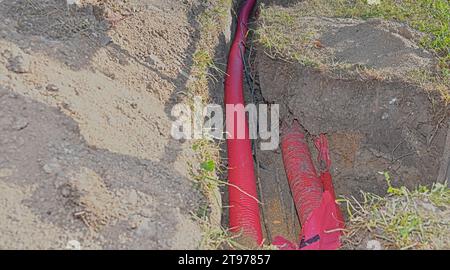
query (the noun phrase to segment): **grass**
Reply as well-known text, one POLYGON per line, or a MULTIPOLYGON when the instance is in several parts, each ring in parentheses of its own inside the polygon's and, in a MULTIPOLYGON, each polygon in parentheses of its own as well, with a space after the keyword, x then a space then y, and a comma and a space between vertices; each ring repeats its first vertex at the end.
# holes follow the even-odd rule
POLYGON ((195 218, 200 225, 204 233, 201 244, 201 247, 205 247, 209 249, 215 250, 222 249, 231 249, 235 250, 237 249, 242 250, 247 249, 247 247, 239 243, 239 239, 240 235, 233 234, 226 229, 221 226, 217 226, 210 223, 207 219, 203 218, 195 218))
POLYGON ((200 190, 205 191, 211 191, 216 190, 222 185, 220 180, 217 175, 222 172, 222 168, 220 168, 220 145, 216 144, 212 141, 205 139, 201 139, 195 141, 192 146, 192 148, 195 152, 197 154, 197 158, 199 162, 197 165, 191 165, 191 174, 196 181, 198 185, 200 190))
MULTIPOLYGON (((203 237, 199 247, 202 249, 216 249, 220 248, 237 249, 243 248, 229 232, 221 226, 222 200, 221 201, 220 187, 225 183, 218 178, 223 168, 222 161, 220 157, 221 146, 219 142, 208 139, 199 139, 192 142, 192 148, 196 155, 196 160, 189 164, 191 169, 191 176, 194 180, 198 188, 206 196, 207 201, 198 208, 196 213, 192 213, 193 217, 201 226, 203 233, 203 237)), ((211 84, 217 83, 218 79, 212 74, 225 74, 216 64, 214 57, 215 50, 219 43, 219 35, 224 29, 224 25, 228 25, 227 18, 232 6, 232 0, 203 0, 208 7, 203 13, 198 16, 197 20, 200 26, 200 36, 195 53, 193 55, 193 64, 191 76, 187 86, 187 98, 186 102, 193 107, 195 97, 200 97, 204 104, 211 103, 211 99, 209 91, 211 84)))
MULTIPOLYGON (((402 22, 406 23, 415 29, 426 34, 419 42, 422 47, 434 52, 439 61, 437 73, 428 77, 432 80, 443 82, 436 86, 446 104, 450 104, 450 94, 448 87, 450 84, 450 2, 447 0, 404 0, 400 1, 390 0, 381 0, 380 4, 372 5, 368 5, 366 1, 359 0, 351 1, 338 0, 334 1, 336 6, 334 16, 369 19, 370 18, 380 18, 402 22), (448 89, 444 89, 446 85, 448 89)), ((416 77, 410 77, 414 80, 416 77)))
POLYGON ((416 84, 427 90, 428 92, 437 91, 440 95, 446 106, 450 104, 450 92, 449 88, 450 84, 450 76, 441 76, 438 74, 432 72, 429 70, 417 69, 412 71, 408 74, 406 74, 407 78, 408 78, 416 84))
POLYGON ((317 29, 309 25, 300 25, 296 24, 298 15, 292 10, 271 8, 261 5, 260 11, 259 26, 256 30, 256 39, 266 50, 270 57, 274 58, 278 57, 288 61, 292 60, 300 62, 306 65, 316 67, 320 65, 320 56, 313 54, 314 50, 310 50, 313 46, 313 41, 315 38, 317 29), (295 36, 291 34, 295 32, 295 36))
MULTIPOLYGON (((280 58, 287 61, 296 61, 305 65, 321 69, 330 69, 345 70, 345 66, 340 63, 335 63, 317 50, 320 29, 315 28, 313 21, 303 25, 300 18, 306 16, 316 16, 365 19, 380 18, 405 23, 411 27, 423 33, 423 37, 417 41, 421 46, 434 54, 439 61, 435 72, 419 70, 410 76, 405 76, 405 80, 415 83, 428 79, 428 85, 439 92, 446 105, 450 104, 450 17, 450 4, 448 0, 391 0, 369 1, 370 2, 380 2, 376 4, 368 4, 368 0, 310 0, 302 2, 291 8, 271 7, 261 6, 259 26, 256 30, 258 42, 264 47, 267 54, 272 57, 280 58), (416 73, 428 73, 426 77, 415 78, 416 73)), ((321 51, 327 52, 326 48, 321 51)))
POLYGON ((400 1, 390 0, 383 0, 378 4, 368 5, 366 1, 360 0, 352 1, 336 0, 335 3, 335 11, 334 16, 343 17, 361 18, 365 19, 372 18, 382 18, 407 23, 413 28, 426 34, 420 42, 422 46, 435 52, 438 56, 440 60, 440 67, 444 75, 450 75, 449 71, 450 63, 450 4, 448 0, 404 0, 400 1))
POLYGON ((365 240, 375 240, 380 242, 385 249, 450 249, 450 190, 446 184, 436 183, 430 188, 423 185, 412 191, 404 187, 393 187, 390 183, 389 173, 384 173, 388 185, 387 196, 383 197, 370 193, 362 193, 362 201, 354 198, 349 199, 345 198, 341 200, 346 207, 349 219, 347 223, 346 234, 344 241, 344 248, 367 248, 360 245, 365 240))

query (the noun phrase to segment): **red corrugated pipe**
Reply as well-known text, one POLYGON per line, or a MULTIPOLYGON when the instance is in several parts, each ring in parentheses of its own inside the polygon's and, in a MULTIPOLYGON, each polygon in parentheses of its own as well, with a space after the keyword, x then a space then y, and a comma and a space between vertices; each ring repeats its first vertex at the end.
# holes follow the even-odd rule
POLYGON ((272 243, 282 249, 298 249, 302 250, 315 249, 336 249, 340 247, 340 239, 344 225, 344 221, 340 210, 336 201, 331 175, 329 171, 331 163, 329 156, 328 142, 326 136, 322 134, 316 138, 314 143, 319 153, 318 157, 318 161, 320 168, 320 175, 318 175, 312 161, 308 145, 305 140, 305 136, 297 120, 289 124, 283 123, 281 141, 283 160, 289 184, 302 228, 300 236, 300 242, 297 244, 292 243, 281 237, 277 237, 272 243))
POLYGON ((320 206, 323 190, 323 185, 321 180, 317 175, 305 137, 298 122, 294 120, 290 126, 284 123, 283 122, 281 144, 283 161, 287 177, 301 225, 305 223, 313 210, 320 206))
MULTIPOLYGON (((228 163, 229 199, 229 224, 231 232, 238 232, 243 234, 243 236, 252 240, 258 245, 262 244, 263 240, 257 195, 256 182, 254 171, 254 166, 250 140, 248 136, 248 124, 246 119, 241 119, 245 124, 245 139, 240 139, 227 137, 228 163)), ((236 31, 229 55, 227 69, 227 75, 225 79, 225 105, 244 105, 243 86, 243 55, 245 51, 245 42, 248 29, 247 25, 249 16, 255 4, 256 0, 247 0, 242 6, 238 18, 236 31)), ((246 117, 238 114, 234 114, 233 119, 226 117, 226 126, 227 134, 237 134, 237 129, 238 117, 246 117)))

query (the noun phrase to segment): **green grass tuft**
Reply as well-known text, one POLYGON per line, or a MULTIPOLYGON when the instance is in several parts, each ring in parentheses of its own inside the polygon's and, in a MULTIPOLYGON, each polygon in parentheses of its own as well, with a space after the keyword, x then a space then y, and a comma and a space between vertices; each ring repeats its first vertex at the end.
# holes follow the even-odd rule
POLYGON ((450 190, 447 183, 436 183, 430 187, 420 186, 412 191, 404 187, 397 188, 391 185, 389 174, 384 172, 385 177, 388 184, 387 196, 383 197, 370 193, 362 193, 362 200, 344 198, 343 201, 347 209, 348 218, 344 248, 367 248, 361 245, 364 240, 379 240, 385 249, 450 249, 450 190))

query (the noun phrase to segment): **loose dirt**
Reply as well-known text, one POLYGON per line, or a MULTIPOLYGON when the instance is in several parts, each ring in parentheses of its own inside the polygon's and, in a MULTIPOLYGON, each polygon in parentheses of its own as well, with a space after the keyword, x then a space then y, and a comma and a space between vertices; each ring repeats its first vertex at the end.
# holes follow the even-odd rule
POLYGON ((197 1, 114 1, 80 1, 80 6, 69 6, 62 0, 24 1, 0 1, 0 187, 1 193, 0 248, 51 249, 64 248, 69 240, 79 240, 82 248, 123 249, 161 249, 168 248, 177 249, 198 248, 201 236, 200 226, 192 221, 191 212, 195 212, 204 199, 191 183, 187 162, 194 159, 190 145, 170 139, 170 110, 186 87, 199 34, 197 17, 205 7, 197 1))

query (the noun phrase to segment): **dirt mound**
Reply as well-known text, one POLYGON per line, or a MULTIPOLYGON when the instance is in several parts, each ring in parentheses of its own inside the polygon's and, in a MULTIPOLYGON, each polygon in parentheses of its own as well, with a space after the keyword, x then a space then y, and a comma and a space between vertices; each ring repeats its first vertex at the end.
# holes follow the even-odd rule
POLYGON ((27 249, 42 248, 64 248, 68 241, 74 239, 80 242, 83 248, 126 249, 140 248, 151 249, 174 248, 195 248, 200 239, 200 230, 191 219, 190 212, 198 207, 201 197, 193 188, 188 178, 175 172, 165 164, 131 157, 93 148, 87 145, 80 135, 77 124, 58 110, 28 99, 2 88, 0 92, 0 121, 1 125, 0 142, 0 188, 5 196, 0 200, 3 217, 0 221, 0 227, 3 233, 0 242, 1 248, 23 248, 27 249))
MULTIPOLYGON (((305 18, 303 22, 312 26, 316 46, 304 48, 303 52, 314 62, 320 63, 320 67, 272 59, 260 48, 258 56, 258 69, 262 93, 266 101, 281 104, 282 117, 297 117, 311 136, 326 132, 329 136, 333 163, 332 173, 338 194, 351 195, 357 194, 362 190, 383 194, 387 188, 386 181, 378 172, 389 172, 395 184, 411 187, 436 181, 441 165, 446 167, 447 157, 443 155, 448 126, 449 108, 441 103, 438 92, 429 91, 401 77, 414 69, 431 68, 434 61, 431 55, 417 46, 414 37, 414 31, 402 25, 380 21, 362 21, 319 18, 305 18), (341 63, 334 66, 330 63, 341 63)), ((300 28, 293 36, 304 36, 309 28, 300 28)))
POLYGON ((205 7, 197 1, 156 1, 86 0, 69 6, 65 0, 16 0, 0 2, 0 187, 2 194, 9 193, 0 199, 2 210, 0 248, 64 248, 69 240, 78 240, 83 248, 157 249, 170 248, 198 248, 201 236, 200 226, 192 221, 192 215, 204 201, 190 179, 188 161, 194 160, 194 154, 189 144, 173 140, 170 136, 170 111, 180 92, 185 92, 193 63, 192 59, 199 37, 198 17, 205 7))

